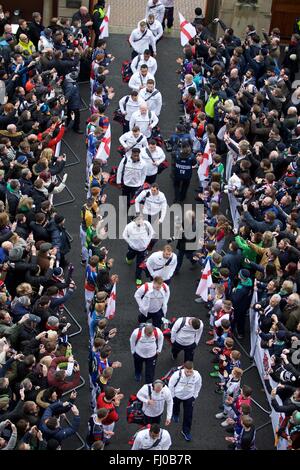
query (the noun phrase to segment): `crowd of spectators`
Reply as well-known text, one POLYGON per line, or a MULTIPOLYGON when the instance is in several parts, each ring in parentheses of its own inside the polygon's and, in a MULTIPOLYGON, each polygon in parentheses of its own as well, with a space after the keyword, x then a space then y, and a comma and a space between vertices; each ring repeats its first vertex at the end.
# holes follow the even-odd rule
MULTIPOLYGON (((129 265, 137 258, 135 281, 137 289, 135 296, 140 312, 138 323, 130 338, 136 381, 142 381, 142 366, 146 365, 145 383, 136 395, 143 404, 145 428, 134 438, 133 449, 168 449, 171 445, 170 433, 159 426, 166 402, 167 408, 166 426, 178 424, 181 402, 184 409, 182 433, 186 441, 191 441, 192 409, 201 388, 201 375, 194 369, 193 356, 202 334, 203 324, 198 318, 185 317, 170 324, 173 360, 183 349, 185 361, 166 382, 155 377, 155 365, 164 340, 163 325, 166 320, 172 277, 179 274, 185 255, 194 266, 204 267, 210 261, 213 283, 208 298, 210 337, 206 343, 214 353, 212 377, 217 379, 215 391, 223 397, 216 417, 232 436, 223 436, 233 449, 254 450, 256 437, 255 424, 252 417, 251 387, 244 381, 239 342, 249 333, 247 317, 254 291, 259 299, 253 307, 259 317, 258 342, 271 356, 265 379, 274 410, 284 414, 278 432, 291 449, 299 449, 300 401, 298 347, 300 336, 300 244, 299 223, 300 89, 295 81, 300 65, 300 35, 294 32, 288 46, 282 49, 278 27, 268 34, 249 24, 241 39, 217 17, 214 21, 225 32, 216 40, 198 7, 194 21, 197 34, 184 48, 183 56, 177 60, 182 118, 165 146, 171 153, 171 173, 174 183, 174 201, 182 204, 194 189, 190 187, 194 170, 199 174, 195 202, 205 208, 205 234, 198 250, 188 251, 184 235, 174 248, 169 245, 149 256, 157 239, 148 221, 153 215, 163 224, 166 199, 156 182, 166 158, 157 129, 162 102, 155 78, 158 35, 155 23, 168 21, 168 29, 172 28, 172 1, 166 1, 165 16, 159 0, 148 0, 146 15, 129 37, 134 61, 129 95, 120 101, 120 113, 123 117, 122 157, 116 179, 130 207, 133 197, 138 217, 126 226, 123 237, 129 245, 126 260, 129 265), (225 192, 237 206, 233 220, 224 211, 225 192), (144 231, 143 244, 132 243, 132 233, 144 231), (136 195, 148 183, 145 194, 136 195), (145 272, 150 282, 142 282, 145 272), (273 389, 270 379, 278 385, 273 389)), ((64 305, 77 289, 72 278, 73 266, 68 260, 72 240, 65 227, 65 216, 53 206, 53 196, 64 189, 67 175, 63 173, 67 155, 60 155, 60 143, 66 131, 84 134, 81 125, 79 79, 89 77, 91 85, 90 115, 86 129, 87 154, 86 171, 87 202, 82 206, 80 231, 85 281, 85 303, 89 329, 89 367, 92 415, 88 424, 87 448, 101 450, 111 439, 123 393, 109 384, 115 370, 123 366, 120 362, 111 360, 112 350, 110 342, 117 334, 106 315, 118 276, 112 273, 114 262, 101 240, 101 206, 107 199, 106 189, 109 178, 106 162, 98 158, 98 149, 111 125, 105 110, 116 93, 105 81, 114 58, 107 50, 107 41, 99 38, 99 28, 105 16, 105 1, 98 1, 92 16, 84 6, 70 20, 54 18, 46 28, 39 13, 34 12, 30 24, 20 18, 18 31, 13 35, 9 13, 0 8, 0 264, 0 450, 58 450, 64 440, 78 432, 80 421, 75 388, 80 384, 80 367, 74 356, 68 332, 70 328, 64 305), (66 413, 72 414, 72 419, 64 422, 66 413), (70 391, 66 402, 62 396, 70 391)))

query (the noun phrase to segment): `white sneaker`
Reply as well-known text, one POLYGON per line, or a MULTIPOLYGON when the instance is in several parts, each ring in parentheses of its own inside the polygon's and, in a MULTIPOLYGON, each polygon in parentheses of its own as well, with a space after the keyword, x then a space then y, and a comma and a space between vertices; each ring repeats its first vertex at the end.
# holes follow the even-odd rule
POLYGON ((221 426, 225 428, 226 427, 230 425, 230 422, 229 424, 228 419, 227 419, 221 423, 221 426))
POLYGON ((194 301, 197 303, 204 303, 203 299, 200 297, 196 298, 194 301))
POLYGON ((218 413, 214 416, 218 419, 220 419, 227 418, 227 415, 223 412, 219 412, 221 413, 218 413))

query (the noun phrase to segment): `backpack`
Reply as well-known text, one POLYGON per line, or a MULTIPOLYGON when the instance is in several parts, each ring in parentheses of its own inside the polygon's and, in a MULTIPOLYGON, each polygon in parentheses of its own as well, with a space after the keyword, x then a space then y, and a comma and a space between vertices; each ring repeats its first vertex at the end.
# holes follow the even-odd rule
MULTIPOLYGON (((163 162, 159 164, 158 169, 157 175, 158 174, 162 173, 165 169, 169 167, 169 164, 167 160, 164 160, 163 162)), ((147 154, 154 164, 155 161, 152 156, 150 151, 147 147, 145 150, 147 154)), ((159 145, 157 142, 157 140, 155 140, 157 145, 161 147, 163 145, 159 145)), ((164 141, 161 138, 162 142, 164 141)))
MULTIPOLYGON (((113 116, 113 120, 123 126, 125 123, 125 117, 122 113, 122 112, 120 108, 118 108, 114 111, 113 116)), ((128 95, 125 100, 124 104, 124 108, 126 111, 126 107, 129 100, 130 96, 128 95)))
MULTIPOLYGON (((143 299, 147 292, 148 292, 149 288, 149 287, 148 283, 143 284, 145 285, 145 289, 144 293, 141 298, 143 299)), ((167 291, 166 285, 164 282, 162 286, 164 290, 166 293, 167 291)))
POLYGON ((131 447, 134 443, 136 437, 139 432, 146 429, 150 429, 151 425, 152 424, 148 424, 145 426, 143 426, 137 431, 136 432, 133 436, 131 436, 128 442, 128 443, 131 447))
MULTIPOLYGON (((172 318, 171 321, 166 329, 164 329, 162 333, 163 333, 164 337, 170 345, 172 345, 171 340, 171 331, 174 325, 177 320, 176 318, 172 318)), ((177 333, 184 327, 186 322, 185 318, 183 318, 177 333)))
MULTIPOLYGON (((139 328, 139 330, 136 338, 135 345, 136 346, 138 342, 141 338, 142 334, 142 331, 144 327, 144 324, 142 324, 139 328)), ((158 334, 157 329, 155 326, 153 331, 156 341, 156 347, 158 350, 158 334)), ((151 391, 150 390, 149 395, 151 395, 151 391)), ((151 399, 151 396, 150 397, 151 399)))
MULTIPOLYGON (((137 431, 130 439, 128 442, 128 444, 132 446, 134 443, 136 437, 139 432, 146 429, 150 429, 151 425, 149 423, 148 425, 144 426, 137 431)), ((143 449, 145 450, 149 450, 157 447, 160 443, 162 439, 162 431, 161 429, 159 437, 149 448, 143 449)))
POLYGON ((166 385, 168 386, 170 379, 175 372, 180 371, 179 376, 174 386, 175 389, 181 378, 182 374, 183 366, 178 366, 180 367, 172 367, 161 379, 165 384, 166 385))
POLYGON ((131 67, 131 61, 125 60, 127 61, 123 61, 122 64, 121 70, 122 80, 124 83, 128 83, 132 75, 133 75, 131 67))
MULTIPOLYGON (((126 409, 126 415, 127 421, 128 423, 139 424, 141 425, 144 424, 144 413, 142 410, 143 404, 144 403, 139 400, 135 394, 131 394, 126 409)), ((149 399, 151 399, 152 395, 151 389, 151 385, 148 385, 148 389, 149 399)))
POLYGON ((157 126, 155 126, 152 131, 152 133, 151 138, 155 140, 157 145, 162 148, 164 147, 164 142, 163 137, 162 137, 160 128, 157 126))
MULTIPOLYGON (((131 206, 132 205, 135 204, 135 201, 138 196, 143 190, 147 190, 150 189, 151 185, 148 183, 144 183, 135 193, 133 197, 130 201, 131 206)), ((150 196, 150 191, 148 191, 144 199, 139 203, 144 204, 145 199, 150 196)))

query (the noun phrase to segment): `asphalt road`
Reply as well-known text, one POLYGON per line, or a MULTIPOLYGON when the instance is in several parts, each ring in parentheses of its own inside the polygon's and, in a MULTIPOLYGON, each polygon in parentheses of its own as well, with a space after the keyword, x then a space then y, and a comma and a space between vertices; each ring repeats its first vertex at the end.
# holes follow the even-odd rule
MULTIPOLYGON (((207 309, 194 302, 198 273, 190 270, 189 264, 185 261, 179 275, 172 280, 168 317, 174 316, 191 315, 201 318, 206 326, 201 341, 195 355, 195 368, 202 374, 203 386, 195 406, 192 432, 193 440, 187 444, 180 433, 181 427, 173 423, 169 428, 173 443, 172 450, 207 449, 228 449, 224 438, 226 434, 214 416, 221 401, 221 396, 214 393, 215 380, 210 377, 212 355, 205 343, 208 327, 207 309)), ((125 265, 126 243, 121 240, 104 242, 116 262, 112 272, 119 273, 120 281, 117 287, 117 313, 110 326, 118 328, 118 335, 111 343, 113 350, 112 359, 122 361, 123 367, 114 372, 112 385, 121 389, 125 396, 119 409, 120 419, 115 428, 115 434, 108 449, 129 450, 128 439, 136 430, 136 426, 126 424, 125 411, 129 395, 137 391, 139 387, 134 380, 133 365, 129 347, 129 338, 132 331, 137 325, 137 306, 133 297, 135 291, 134 274, 134 267, 125 265)), ((82 375, 87 383, 79 392, 78 403, 82 420, 80 434, 85 437, 87 421, 90 415, 89 404, 88 369, 88 336, 83 293, 84 269, 80 264, 80 246, 79 239, 80 209, 86 197, 84 189, 85 177, 85 159, 86 151, 83 137, 68 131, 66 141, 80 159, 80 164, 66 169, 69 175, 67 183, 76 200, 58 208, 65 215, 67 229, 74 239, 69 257, 75 266, 74 278, 78 287, 76 293, 67 305, 82 327, 82 333, 72 339, 75 356, 80 362, 82 375)), ((173 130, 180 114, 178 104, 179 94, 177 88, 178 80, 176 58, 181 55, 180 42, 176 39, 167 38, 159 43, 157 85, 163 96, 163 107, 159 124, 166 139, 173 130)), ((126 36, 114 35, 109 38, 109 50, 117 58, 111 67, 107 82, 115 88, 116 95, 109 109, 110 117, 117 104, 118 100, 128 92, 128 86, 122 83, 120 73, 122 61, 130 57, 130 51, 126 36)), ((243 382, 253 387, 255 400, 264 407, 268 408, 256 369, 252 368, 245 374, 243 382)), ((274 440, 270 423, 257 433, 257 445, 259 449, 273 449, 274 440)), ((165 345, 157 366, 157 378, 161 377, 175 363, 171 358, 169 346, 165 345)), ((118 163, 120 158, 116 150, 121 132, 121 128, 118 124, 112 123, 112 150, 109 162, 109 167, 118 163)), ((168 169, 157 180, 170 202, 175 198, 168 169)), ((268 422, 268 415, 253 404, 253 415, 257 427, 268 422)), ((110 186, 107 190, 108 200, 117 207, 119 191, 110 186)), ((80 447, 80 441, 74 438, 67 441, 63 447, 68 449, 80 447)), ((82 84, 81 89, 83 99, 89 103, 89 84, 82 84)), ((59 202, 71 200, 70 194, 65 191, 54 201, 59 202)), ((196 177, 188 193, 188 202, 193 202, 196 177)), ((64 145, 62 150, 67 152, 69 163, 75 163, 75 158, 64 145)), ((250 364, 249 359, 243 354, 242 365, 245 370, 250 364)), ((88 111, 82 111, 82 127, 88 115, 88 111)), ((164 245, 164 240, 155 245, 157 249, 164 245)), ((247 340, 243 345, 248 350, 247 340)))

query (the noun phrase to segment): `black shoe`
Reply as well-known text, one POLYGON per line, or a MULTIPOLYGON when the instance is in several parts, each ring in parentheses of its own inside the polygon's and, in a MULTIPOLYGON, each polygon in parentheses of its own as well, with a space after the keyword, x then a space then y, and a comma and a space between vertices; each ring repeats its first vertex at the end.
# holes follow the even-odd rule
POLYGON ((234 434, 234 428, 231 426, 229 426, 225 428, 225 430, 227 433, 234 434))
POLYGON ((78 134, 84 134, 84 131, 80 129, 74 129, 73 127, 73 131, 78 134))

